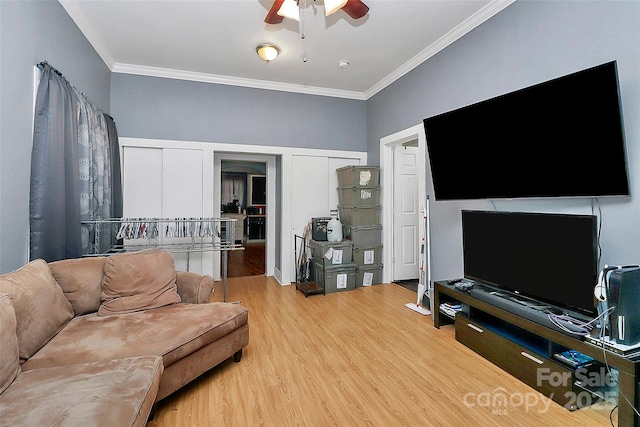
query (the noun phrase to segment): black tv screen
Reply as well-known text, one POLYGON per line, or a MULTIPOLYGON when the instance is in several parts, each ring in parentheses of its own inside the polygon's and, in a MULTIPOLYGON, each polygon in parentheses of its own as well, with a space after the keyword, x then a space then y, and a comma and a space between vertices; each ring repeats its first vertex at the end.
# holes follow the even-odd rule
POLYGON ((549 214, 462 210, 462 217, 464 277, 477 281, 554 306, 595 317, 594 296, 593 292, 597 279, 598 260, 597 255, 597 217, 589 215, 549 214))
POLYGON ((629 195, 629 189, 620 98, 616 62, 614 61, 425 119, 424 120, 428 152, 436 200, 624 196, 629 195))

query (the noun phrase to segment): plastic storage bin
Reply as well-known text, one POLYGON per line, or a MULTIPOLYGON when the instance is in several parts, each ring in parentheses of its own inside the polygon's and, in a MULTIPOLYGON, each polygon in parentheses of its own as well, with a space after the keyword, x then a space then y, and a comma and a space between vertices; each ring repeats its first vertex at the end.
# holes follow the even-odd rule
POLYGON ((379 166, 347 166, 336 169, 338 180, 339 187, 362 186, 375 186, 379 185, 379 166))
POLYGON ((348 264, 353 262, 353 243, 349 241, 333 242, 311 240, 310 244, 311 254, 314 261, 326 266, 327 265, 348 264))
POLYGON ((365 287, 380 284, 382 283, 382 274, 383 264, 376 264, 372 265, 356 266, 356 287, 365 287))
POLYGON ((315 282, 323 285, 325 294, 351 290, 355 289, 356 277, 356 268, 353 263, 349 264, 324 266, 314 261, 315 271, 315 282))
POLYGON ((354 245, 358 247, 376 245, 381 244, 382 238, 382 225, 378 224, 371 225, 360 225, 356 226, 350 225, 343 225, 345 237, 352 241, 354 245))
POLYGON ((338 193, 339 205, 358 206, 366 206, 375 207, 379 205, 380 197, 380 186, 352 186, 350 187, 338 187, 337 189, 338 193))
POLYGON ((382 250, 383 244, 378 245, 360 246, 354 246, 353 251, 353 261, 357 266, 379 264, 382 260, 382 250))
POLYGON ((381 211, 382 207, 380 205, 376 206, 360 206, 338 205, 338 209, 340 214, 340 219, 343 224, 356 225, 379 224, 381 223, 381 211))

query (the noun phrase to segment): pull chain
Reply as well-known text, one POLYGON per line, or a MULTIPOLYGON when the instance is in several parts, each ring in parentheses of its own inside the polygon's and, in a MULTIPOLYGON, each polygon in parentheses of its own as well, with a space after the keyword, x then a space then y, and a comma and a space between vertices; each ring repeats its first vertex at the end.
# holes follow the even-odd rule
POLYGON ((303 63, 307 63, 307 54, 306 31, 306 25, 305 16, 306 4, 306 0, 302 0, 303 6, 304 7, 299 7, 300 11, 300 14, 301 38, 303 41, 303 63))

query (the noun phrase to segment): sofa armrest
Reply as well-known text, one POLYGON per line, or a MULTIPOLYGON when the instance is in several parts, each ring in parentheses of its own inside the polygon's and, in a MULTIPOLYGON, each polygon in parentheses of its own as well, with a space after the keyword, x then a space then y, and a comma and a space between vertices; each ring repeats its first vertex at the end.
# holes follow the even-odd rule
POLYGON ((177 290, 183 302, 188 303, 210 303, 210 294, 212 293, 214 285, 214 281, 212 277, 207 275, 202 275, 197 273, 180 271, 176 271, 176 278, 177 290))

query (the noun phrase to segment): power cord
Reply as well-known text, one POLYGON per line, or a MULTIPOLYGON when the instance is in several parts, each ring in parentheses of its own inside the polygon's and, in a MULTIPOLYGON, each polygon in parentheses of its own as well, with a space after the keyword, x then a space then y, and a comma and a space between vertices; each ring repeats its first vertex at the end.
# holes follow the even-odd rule
MULTIPOLYGON (((568 333, 576 335, 589 335, 593 328, 594 324, 616 307, 610 307, 602 312, 595 318, 588 322, 583 322, 566 315, 556 315, 548 312, 548 319, 560 329, 568 333)), ((621 396, 631 407, 637 416, 640 416, 640 412, 629 399, 620 389, 619 384, 612 372, 607 359, 605 343, 604 342, 604 327, 600 328, 600 340, 602 344, 603 358, 606 369, 609 376, 618 386, 618 396, 621 396)), ((609 416, 611 424, 614 427, 613 418, 614 411, 620 406, 616 405, 611 411, 609 416)))
POLYGON ((617 427, 614 425, 613 416, 613 415, 615 411, 618 407, 618 405, 616 405, 610 412, 609 418, 611 426, 613 427, 617 427))
POLYGON ((565 314, 561 315, 557 315, 552 313, 547 313, 547 316, 550 321, 560 329, 568 333, 581 336, 590 335, 590 333, 593 329, 594 325, 603 317, 611 311, 614 307, 611 307, 604 311, 593 319, 587 322, 581 321, 565 314))
MULTIPOLYGON (((637 416, 640 416, 640 413, 633 403, 629 399, 622 391, 619 386, 619 382, 615 378, 612 372, 609 364, 607 358, 606 350, 604 338, 604 328, 601 328, 599 337, 603 354, 604 363, 608 374, 611 379, 618 385, 618 402, 620 395, 629 404, 637 416)), ((612 410, 610 414, 610 420, 612 420, 613 412, 617 409, 619 405, 616 405, 612 410)), ((602 313, 604 314, 613 309, 615 307, 612 307, 602 313)))

